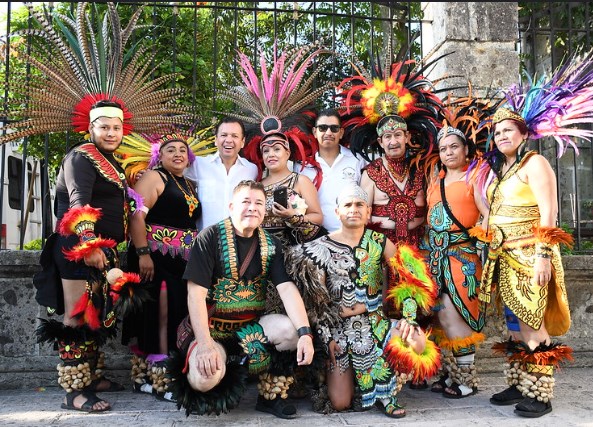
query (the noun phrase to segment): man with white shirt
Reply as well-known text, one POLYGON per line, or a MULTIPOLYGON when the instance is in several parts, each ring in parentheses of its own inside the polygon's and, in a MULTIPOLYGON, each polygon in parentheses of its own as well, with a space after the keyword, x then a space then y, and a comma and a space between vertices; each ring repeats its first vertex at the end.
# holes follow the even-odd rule
POLYGON ((202 214, 196 223, 199 231, 228 217, 229 213, 228 207, 231 200, 233 190, 238 183, 243 180, 256 180, 258 171, 256 165, 238 155, 245 142, 245 129, 243 123, 238 119, 226 116, 220 121, 216 128, 215 143, 218 149, 216 153, 203 157, 197 157, 193 164, 185 172, 186 177, 197 183, 197 193, 202 206, 202 214))
MULTIPOLYGON (((363 159, 357 157, 347 148, 339 144, 344 132, 339 113, 334 109, 327 109, 319 112, 314 129, 314 133, 319 144, 319 150, 315 155, 315 160, 320 164, 322 172, 322 182, 318 190, 318 194, 323 215, 323 226, 330 232, 337 230, 342 226, 335 213, 337 196, 344 187, 349 184, 360 184, 361 170, 368 163, 363 159)), ((301 171, 301 166, 296 164, 294 170, 307 176, 313 181, 317 171, 312 167, 307 167, 301 171)))

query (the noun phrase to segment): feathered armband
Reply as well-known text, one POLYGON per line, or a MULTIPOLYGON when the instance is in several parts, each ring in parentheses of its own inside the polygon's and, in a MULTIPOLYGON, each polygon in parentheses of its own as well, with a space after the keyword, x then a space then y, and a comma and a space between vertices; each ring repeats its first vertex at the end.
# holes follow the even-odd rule
POLYGON ((78 262, 81 261, 93 251, 98 248, 113 248, 118 244, 112 239, 106 239, 96 236, 94 232, 95 223, 99 220, 102 214, 100 209, 91 207, 89 204, 84 206, 72 208, 67 211, 62 218, 58 226, 58 231, 62 236, 78 235, 81 242, 68 250, 62 250, 67 260, 78 262))
POLYGON ((427 339, 425 347, 423 352, 419 354, 414 351, 412 347, 402 340, 402 338, 393 334, 384 349, 384 355, 387 361, 394 370, 401 374, 413 374, 412 382, 418 382, 426 378, 430 378, 436 374, 440 367, 440 351, 436 344, 432 341, 427 339))
POLYGON ((150 296, 145 288, 140 284, 141 280, 139 275, 135 273, 125 272, 118 268, 112 268, 107 274, 107 280, 110 284, 110 294, 114 307, 114 312, 121 317, 125 317, 140 310, 144 302, 150 299, 150 296))

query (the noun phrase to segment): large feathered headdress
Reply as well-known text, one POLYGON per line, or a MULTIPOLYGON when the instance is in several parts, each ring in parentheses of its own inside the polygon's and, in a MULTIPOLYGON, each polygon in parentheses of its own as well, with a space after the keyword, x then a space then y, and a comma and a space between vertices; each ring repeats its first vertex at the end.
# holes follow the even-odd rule
POLYGON ((146 134, 133 132, 128 135, 124 136, 121 144, 115 152, 116 157, 124 169, 129 182, 135 182, 137 173, 142 170, 154 168, 158 164, 159 158, 159 153, 162 146, 173 141, 182 141, 188 145, 189 163, 191 165, 197 156, 203 156, 214 152, 217 150, 214 144, 213 126, 201 130, 190 135, 186 135, 182 133, 162 134, 146 134))
POLYGON ((434 87, 435 81, 428 80, 423 74, 443 56, 428 62, 429 55, 419 62, 402 58, 406 51, 401 51, 393 63, 392 52, 389 46, 383 60, 378 57, 368 70, 354 64, 356 75, 344 79, 338 86, 338 95, 341 99, 340 109, 345 130, 345 137, 351 150, 369 160, 369 154, 374 151, 380 151, 380 147, 376 144, 378 135, 377 128, 378 122, 385 123, 394 115, 392 122, 396 124, 404 118, 407 130, 412 134, 411 154, 415 163, 427 156, 433 149, 438 129, 437 117, 441 106, 441 102, 434 87))
POLYGON ((10 81, 7 86, 11 94, 7 114, 10 121, 5 126, 6 134, 0 137, 2 143, 37 134, 69 131, 88 132, 90 108, 99 100, 109 100, 117 102, 124 108, 124 133, 129 133, 133 129, 139 132, 163 131, 173 124, 190 121, 189 109, 174 103, 179 93, 179 89, 167 89, 162 87, 176 78, 177 74, 167 74, 153 79, 150 65, 153 56, 141 47, 133 52, 125 50, 140 15, 141 7, 135 11, 126 27, 122 28, 114 3, 107 3, 107 12, 96 30, 91 27, 91 19, 87 12, 87 2, 79 2, 74 19, 55 13, 51 19, 33 8, 32 3, 25 3, 31 14, 40 25, 40 29, 22 30, 10 36, 31 36, 30 51, 24 50, 18 54, 36 69, 28 81, 21 75, 10 81))
POLYGON ((314 154, 317 150, 317 142, 312 132, 316 115, 314 105, 315 101, 320 95, 331 87, 333 83, 327 83, 314 90, 313 85, 322 68, 318 62, 316 69, 307 76, 307 72, 317 57, 330 52, 316 43, 309 45, 284 51, 278 54, 274 44, 273 62, 269 65, 262 51, 260 55, 260 75, 244 53, 238 51, 239 71, 243 84, 220 93, 222 97, 234 101, 242 111, 228 114, 244 121, 246 126, 246 144, 243 151, 245 157, 258 165, 261 174, 263 167, 263 162, 260 150, 260 143, 267 135, 283 134, 289 142, 292 154, 291 159, 299 161, 304 165, 310 164, 319 167, 314 159, 314 154))
MULTIPOLYGON (((553 137, 558 144, 558 157, 562 156, 570 145, 578 155, 578 148, 574 140, 576 138, 588 141, 593 137, 593 130, 575 127, 580 124, 593 124, 593 50, 584 55, 576 53, 563 62, 549 77, 545 75, 537 80, 525 72, 526 83, 512 86, 503 91, 505 104, 498 108, 491 118, 492 126, 504 120, 510 119, 525 124, 530 138, 536 140, 545 137, 553 137)), ((485 192, 498 170, 502 155, 491 140, 489 150, 480 161, 472 163, 470 169, 477 168, 477 183, 482 191, 482 198, 486 200, 485 192)))

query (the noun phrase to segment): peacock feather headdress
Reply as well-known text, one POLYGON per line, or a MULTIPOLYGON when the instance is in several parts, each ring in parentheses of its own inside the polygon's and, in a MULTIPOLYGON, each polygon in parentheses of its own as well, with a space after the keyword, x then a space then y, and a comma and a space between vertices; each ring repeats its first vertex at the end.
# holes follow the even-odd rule
POLYGON ((193 119, 188 107, 176 105, 175 101, 181 90, 163 87, 177 78, 177 74, 171 73, 152 79, 152 56, 144 47, 126 49, 133 31, 138 28, 137 24, 142 8, 138 8, 132 15, 126 27, 122 28, 119 16, 113 3, 107 3, 107 11, 95 30, 91 25, 92 20, 87 11, 88 2, 79 2, 74 19, 54 12, 52 19, 35 9, 31 2, 26 2, 31 15, 39 24, 41 28, 18 31, 10 36, 28 36, 31 40, 29 51, 22 49, 19 53, 34 69, 28 81, 23 75, 13 75, 8 87, 11 96, 8 103, 6 134, 0 137, 0 144, 32 135, 73 130, 84 133, 88 131, 90 108, 99 100, 109 100, 119 102, 124 112, 124 134, 129 133, 133 129, 138 132, 163 132, 174 124, 184 123, 193 119))
POLYGON ((259 146, 262 139, 269 135, 282 134, 287 138, 292 154, 291 159, 299 161, 304 165, 311 164, 321 170, 314 159, 314 154, 317 150, 317 142, 312 132, 316 115, 314 106, 316 99, 331 87, 334 83, 326 83, 315 89, 314 84, 323 68, 318 62, 316 69, 306 75, 317 58, 326 59, 322 55, 332 53, 317 42, 309 45, 278 52, 275 44, 271 65, 267 61, 263 52, 259 55, 259 74, 247 55, 238 51, 239 72, 243 84, 221 92, 221 97, 231 100, 239 107, 240 111, 226 114, 246 122, 246 144, 243 151, 245 157, 259 166, 260 175, 264 166, 259 146))

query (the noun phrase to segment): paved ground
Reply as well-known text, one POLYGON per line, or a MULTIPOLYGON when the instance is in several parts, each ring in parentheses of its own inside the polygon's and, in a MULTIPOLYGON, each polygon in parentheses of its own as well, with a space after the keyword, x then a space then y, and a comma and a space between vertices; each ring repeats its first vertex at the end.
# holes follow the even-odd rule
POLYGON ((491 394, 504 389, 502 376, 490 374, 483 377, 480 392, 476 395, 465 399, 451 400, 426 390, 421 391, 411 390, 406 386, 401 393, 401 398, 407 409, 407 417, 395 421, 386 417, 376 408, 366 412, 350 412, 327 415, 318 414, 312 411, 310 402, 306 399, 297 401, 300 417, 294 420, 282 420, 254 410, 256 395, 255 385, 250 386, 239 407, 228 414, 218 416, 186 417, 183 411, 177 411, 175 404, 159 401, 148 395, 138 394, 127 391, 101 395, 111 400, 113 411, 97 414, 89 414, 59 409, 63 393, 57 387, 40 390, 0 390, 0 426, 107 426, 111 427, 196 425, 203 426, 268 426, 289 425, 310 427, 411 425, 418 426, 454 426, 458 427, 471 425, 490 426, 553 426, 558 427, 581 426, 593 426, 593 368, 566 368, 557 375, 557 386, 555 392, 554 411, 536 421, 515 416, 513 412, 513 406, 499 407, 491 405, 488 400, 491 394))

